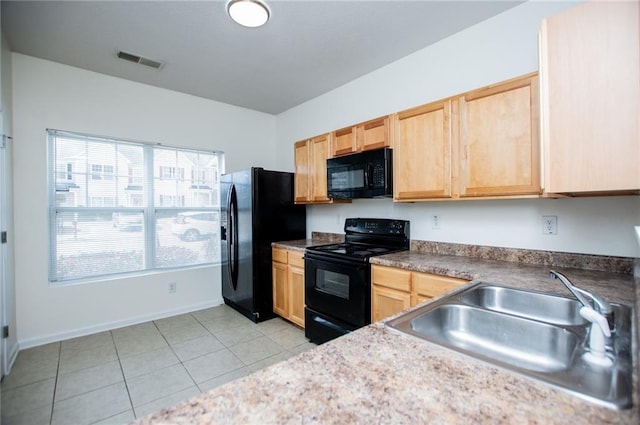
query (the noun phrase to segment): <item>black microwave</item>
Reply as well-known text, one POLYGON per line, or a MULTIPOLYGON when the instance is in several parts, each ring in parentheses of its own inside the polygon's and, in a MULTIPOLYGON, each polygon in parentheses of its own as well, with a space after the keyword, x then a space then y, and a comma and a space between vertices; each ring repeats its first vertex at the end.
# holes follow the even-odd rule
POLYGON ((384 148, 327 159, 327 185, 329 198, 340 199, 370 198, 379 197, 390 197, 393 193, 392 174, 392 148, 384 148))

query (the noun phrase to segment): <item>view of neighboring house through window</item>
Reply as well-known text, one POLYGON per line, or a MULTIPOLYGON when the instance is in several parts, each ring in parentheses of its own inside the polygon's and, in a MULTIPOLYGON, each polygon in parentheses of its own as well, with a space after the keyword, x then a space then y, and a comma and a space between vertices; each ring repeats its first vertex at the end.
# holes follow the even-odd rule
POLYGON ((149 270, 209 264, 219 261, 219 176, 223 170, 223 153, 189 150, 103 138, 53 130, 49 130, 50 250, 50 282, 57 283, 78 279, 149 270))

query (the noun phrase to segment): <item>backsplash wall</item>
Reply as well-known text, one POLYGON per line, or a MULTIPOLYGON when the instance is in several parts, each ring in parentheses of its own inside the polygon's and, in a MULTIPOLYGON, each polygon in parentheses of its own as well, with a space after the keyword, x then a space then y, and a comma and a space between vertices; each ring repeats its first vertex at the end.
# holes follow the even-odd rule
POLYGON ((640 257, 640 251, 633 232, 635 226, 640 223, 640 196, 618 197, 541 199, 404 203, 395 203, 388 199, 355 200, 350 204, 308 206, 307 211, 307 226, 309 238, 312 231, 343 233, 344 219, 350 217, 374 217, 403 219, 411 221, 411 239, 431 241, 587 254, 627 257, 640 257), (543 214, 558 216, 557 235, 542 235, 542 218, 543 214), (440 229, 433 229, 432 215, 439 215, 440 229))

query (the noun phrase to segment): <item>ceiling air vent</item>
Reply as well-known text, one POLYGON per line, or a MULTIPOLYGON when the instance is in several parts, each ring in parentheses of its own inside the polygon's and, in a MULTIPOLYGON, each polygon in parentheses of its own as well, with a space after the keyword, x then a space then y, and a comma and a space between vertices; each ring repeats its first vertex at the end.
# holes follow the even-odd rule
POLYGON ((117 57, 124 60, 158 69, 160 69, 164 63, 147 58, 146 58, 122 51, 117 51, 117 57))

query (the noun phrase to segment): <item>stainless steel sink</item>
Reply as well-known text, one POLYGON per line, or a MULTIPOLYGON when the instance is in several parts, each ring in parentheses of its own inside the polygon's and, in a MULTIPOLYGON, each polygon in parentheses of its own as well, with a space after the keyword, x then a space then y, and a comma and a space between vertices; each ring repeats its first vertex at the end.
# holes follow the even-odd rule
POLYGON ((584 360, 590 324, 579 315, 579 306, 573 300, 538 292, 521 290, 490 283, 479 283, 459 292, 455 292, 386 323, 390 327, 424 340, 437 344, 569 392, 582 398, 616 409, 630 408, 632 403, 631 308, 613 303, 616 331, 606 354, 615 360, 612 367, 596 366, 584 360))
POLYGON ((454 304, 441 306, 408 322, 412 333, 417 336, 426 336, 433 340, 438 340, 444 345, 466 352, 534 371, 549 372, 567 369, 577 346, 580 341, 579 336, 562 328, 540 322, 524 319, 474 307, 454 304))
POLYGON ((577 300, 570 299, 537 292, 527 291, 500 286, 483 285, 467 292, 460 298, 464 303, 499 312, 525 317, 558 325, 581 326, 588 323, 579 313, 581 305, 577 300))

